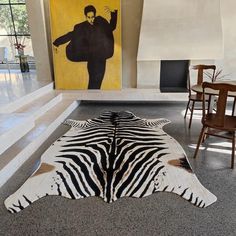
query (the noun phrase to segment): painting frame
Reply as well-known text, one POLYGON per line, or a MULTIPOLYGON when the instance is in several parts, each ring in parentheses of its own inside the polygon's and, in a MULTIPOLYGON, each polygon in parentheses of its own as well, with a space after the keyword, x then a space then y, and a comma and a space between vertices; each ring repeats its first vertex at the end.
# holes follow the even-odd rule
POLYGON ((73 0, 69 1, 63 0, 50 0, 51 36, 52 41, 53 61, 55 84, 56 89, 65 89, 69 90, 84 89, 119 90, 122 86, 122 53, 121 30, 121 5, 120 0, 116 0, 111 2, 107 0, 73 0), (94 22, 89 22, 89 17, 94 17, 94 22), (91 7, 95 7, 95 14, 91 7), (90 8, 86 13, 86 7, 90 8), (84 44, 80 42, 85 42, 84 44))

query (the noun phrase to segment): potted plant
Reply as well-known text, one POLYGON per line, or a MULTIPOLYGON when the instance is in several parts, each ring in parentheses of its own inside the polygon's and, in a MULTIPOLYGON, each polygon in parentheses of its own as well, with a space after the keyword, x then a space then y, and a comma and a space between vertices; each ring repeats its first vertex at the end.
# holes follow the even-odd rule
POLYGON ((14 45, 18 52, 18 54, 20 62, 20 66, 21 72, 29 72, 29 67, 27 59, 27 56, 24 55, 24 51, 25 45, 24 45, 20 43, 15 43, 14 45))
POLYGON ((204 73, 206 76, 208 78, 214 82, 218 80, 220 80, 227 76, 229 76, 229 74, 222 74, 223 69, 222 71, 222 69, 217 69, 214 74, 214 76, 212 73, 205 71, 204 73))

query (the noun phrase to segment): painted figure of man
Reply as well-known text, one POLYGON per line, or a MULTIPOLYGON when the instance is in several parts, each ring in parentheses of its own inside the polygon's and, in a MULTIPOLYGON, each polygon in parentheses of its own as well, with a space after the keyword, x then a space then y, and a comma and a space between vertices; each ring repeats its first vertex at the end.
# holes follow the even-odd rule
POLYGON ((56 39, 53 43, 56 47, 69 42, 66 48, 66 53, 67 59, 74 62, 78 62, 87 61, 87 67, 89 75, 89 80, 88 89, 100 89, 105 72, 106 68, 106 60, 112 57, 114 53, 114 39, 113 32, 116 28, 117 20, 117 10, 111 11, 109 7, 105 7, 106 12, 111 13, 111 18, 109 23, 105 18, 100 16, 96 16, 96 10, 94 6, 90 5, 84 8, 84 14, 86 18, 86 21, 75 25, 73 31, 69 32, 66 34, 56 39))

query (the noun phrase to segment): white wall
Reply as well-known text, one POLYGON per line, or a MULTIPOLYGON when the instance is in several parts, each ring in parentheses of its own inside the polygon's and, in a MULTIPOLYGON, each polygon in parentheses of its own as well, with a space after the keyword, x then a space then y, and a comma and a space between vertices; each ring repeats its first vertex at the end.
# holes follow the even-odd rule
POLYGON ((143 60, 147 61, 154 60, 172 60, 195 59, 217 59, 222 58, 223 54, 222 31, 220 8, 220 0, 170 0, 146 0, 144 3, 141 29, 138 54, 138 60, 143 60))
POLYGON ((236 1, 234 0, 221 0, 221 7, 222 23, 223 27, 224 49, 224 56, 222 60, 216 60, 215 62, 218 68, 224 69, 222 75, 228 75, 224 78, 227 79, 232 79, 236 80, 236 26, 235 28, 236 20, 236 1))
POLYGON ((143 0, 121 0, 122 12, 122 67, 122 71, 123 83, 122 84, 124 88, 136 88, 137 84, 137 54, 139 41, 139 37, 141 22, 142 14, 143 0))
POLYGON ((52 74, 51 63, 49 55, 48 45, 47 34, 45 26, 45 17, 43 5, 43 1, 41 0, 26 0, 26 6, 28 14, 30 30, 31 34, 32 42, 33 49, 36 63, 36 65, 37 76, 38 80, 52 81, 52 74))

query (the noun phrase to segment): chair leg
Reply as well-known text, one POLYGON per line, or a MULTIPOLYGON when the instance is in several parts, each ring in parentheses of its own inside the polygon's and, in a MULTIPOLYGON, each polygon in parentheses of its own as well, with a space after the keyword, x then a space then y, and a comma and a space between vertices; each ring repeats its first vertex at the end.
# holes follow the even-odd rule
POLYGON ((184 119, 186 119, 186 116, 188 112, 190 101, 189 99, 186 107, 185 116, 184 114, 184 119))
POLYGON ((235 112, 236 102, 236 96, 234 99, 232 111, 232 116, 236 116, 235 112))
POLYGON ((192 108, 190 109, 191 111, 190 119, 189 124, 189 128, 191 128, 192 119, 194 110, 195 102, 194 100, 192 103, 192 108))
POLYGON ((233 133, 232 146, 232 155, 231 164, 231 168, 234 169, 234 164, 235 150, 235 132, 233 133))
POLYGON ((199 150, 199 148, 202 142, 203 138, 205 134, 206 127, 203 126, 199 137, 197 146, 194 154, 194 158, 196 158, 199 150))
POLYGON ((204 141, 210 136, 208 134, 209 128, 206 128, 205 131, 205 133, 202 140, 202 143, 206 142, 204 141))

